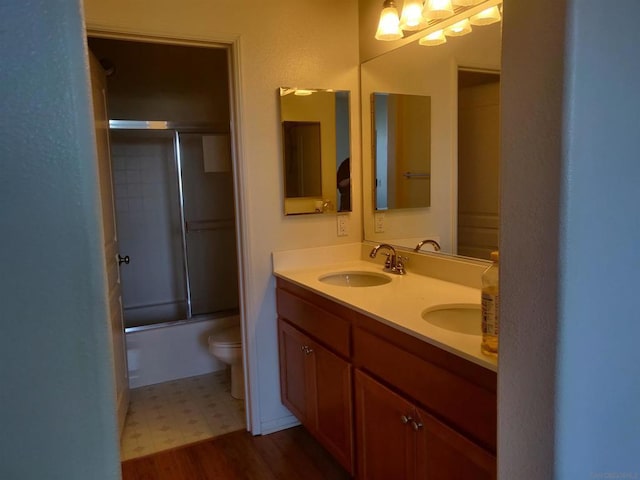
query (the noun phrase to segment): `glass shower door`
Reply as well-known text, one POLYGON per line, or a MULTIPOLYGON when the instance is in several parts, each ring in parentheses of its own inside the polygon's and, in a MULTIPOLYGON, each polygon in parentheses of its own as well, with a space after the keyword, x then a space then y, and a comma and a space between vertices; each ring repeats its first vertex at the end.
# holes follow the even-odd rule
POLYGON ((187 315, 187 294, 185 286, 184 259, 181 232, 178 185, 176 173, 174 134, 169 130, 111 130, 110 136, 117 229, 119 234, 120 252, 130 258, 130 262, 120 267, 125 328, 129 328, 185 319, 187 315))
POLYGON ((191 315, 193 316, 238 309, 239 304, 233 185, 228 134, 179 133, 179 147, 181 168, 187 268, 191 305, 191 315))

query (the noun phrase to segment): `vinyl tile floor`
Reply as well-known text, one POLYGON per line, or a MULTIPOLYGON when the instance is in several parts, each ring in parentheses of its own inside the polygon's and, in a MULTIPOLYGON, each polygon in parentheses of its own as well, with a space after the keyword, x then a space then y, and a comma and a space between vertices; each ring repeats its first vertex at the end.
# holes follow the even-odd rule
POLYGON ((246 428, 244 401, 235 399, 230 395, 230 377, 229 369, 209 374, 177 380, 165 383, 147 386, 131 390, 130 404, 121 441, 121 457, 122 461, 162 451, 246 428))

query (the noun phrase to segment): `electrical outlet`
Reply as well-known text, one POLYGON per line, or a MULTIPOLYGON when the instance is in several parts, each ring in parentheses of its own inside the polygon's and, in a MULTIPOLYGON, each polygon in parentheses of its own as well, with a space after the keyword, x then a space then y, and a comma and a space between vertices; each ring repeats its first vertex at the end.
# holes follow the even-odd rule
POLYGON ((377 211, 374 215, 374 232, 377 233, 383 233, 384 231, 384 224, 385 218, 384 213, 378 212, 377 211))
POLYGON ((346 215, 338 215, 336 216, 337 222, 337 236, 347 236, 348 234, 348 216, 346 215))

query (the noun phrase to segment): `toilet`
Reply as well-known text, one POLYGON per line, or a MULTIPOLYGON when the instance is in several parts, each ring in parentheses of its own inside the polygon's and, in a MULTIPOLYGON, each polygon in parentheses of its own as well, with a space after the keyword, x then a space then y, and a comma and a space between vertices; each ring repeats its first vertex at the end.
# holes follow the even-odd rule
POLYGON ((209 352, 216 358, 222 362, 231 366, 231 396, 237 399, 244 399, 244 377, 242 359, 242 351, 241 334, 240 325, 226 328, 210 335, 208 339, 209 347, 209 352))

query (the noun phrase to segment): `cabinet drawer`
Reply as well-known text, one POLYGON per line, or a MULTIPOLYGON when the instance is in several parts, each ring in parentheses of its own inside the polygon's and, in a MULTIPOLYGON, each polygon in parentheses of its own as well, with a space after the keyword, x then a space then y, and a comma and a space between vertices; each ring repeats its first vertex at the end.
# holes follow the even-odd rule
POLYGON ((364 329, 356 328, 354 332, 354 360, 355 366, 370 373, 410 397, 429 411, 472 439, 491 452, 496 452, 496 440, 497 402, 495 389, 488 389, 442 367, 409 352, 405 349, 364 329))
POLYGON ((338 354, 348 359, 351 353, 350 342, 350 322, 331 313, 281 288, 276 288, 277 310, 280 317, 294 325, 338 354))

